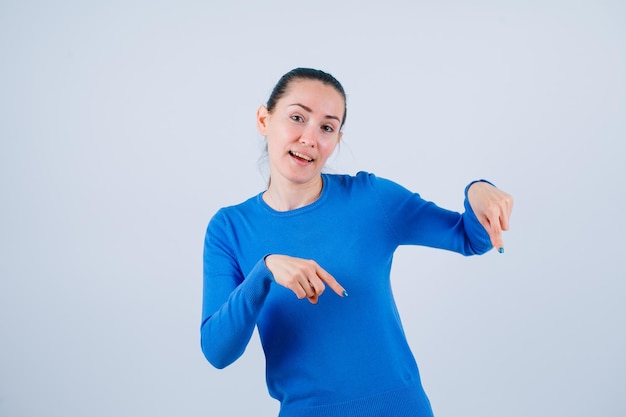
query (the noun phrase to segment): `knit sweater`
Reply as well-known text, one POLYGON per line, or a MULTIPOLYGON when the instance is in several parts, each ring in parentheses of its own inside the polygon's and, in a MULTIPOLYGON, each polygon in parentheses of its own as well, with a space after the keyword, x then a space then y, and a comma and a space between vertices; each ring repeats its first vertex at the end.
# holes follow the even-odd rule
POLYGON ((449 250, 467 255, 484 253, 491 248, 489 236, 472 211, 466 196, 464 214, 443 209, 391 181, 362 172, 354 176, 322 174, 323 186, 320 197, 310 205, 286 212, 275 211, 263 201, 262 193, 240 204, 219 210, 209 222, 204 245, 204 288, 201 333, 201 347, 208 361, 219 369, 229 365, 242 355, 257 325, 266 359, 267 384, 270 395, 281 402, 280 417, 315 417, 378 416, 409 417, 432 416, 430 404, 422 388, 418 368, 406 339, 392 293, 390 274, 394 251, 400 245, 421 245, 449 250), (292 291, 275 283, 263 260, 268 254, 281 254, 313 260, 332 275, 347 290, 349 297, 339 297, 328 288, 315 305, 297 298, 292 291))

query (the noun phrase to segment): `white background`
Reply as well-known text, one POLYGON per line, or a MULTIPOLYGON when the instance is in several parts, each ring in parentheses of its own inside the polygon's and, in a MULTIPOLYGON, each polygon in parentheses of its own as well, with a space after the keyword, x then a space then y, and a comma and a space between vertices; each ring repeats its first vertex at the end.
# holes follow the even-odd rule
POLYGON ((626 3, 619 1, 413 1, 359 2, 66 1, 2 0, 0 12, 0 416, 276 416, 277 406, 265 389, 263 358, 256 335, 243 358, 225 370, 215 370, 204 360, 199 347, 202 243, 207 222, 219 207, 240 202, 265 188, 258 160, 264 144, 255 127, 254 114, 280 76, 297 65, 328 70, 343 83, 349 97, 344 142, 328 168, 333 172, 370 171, 398 182, 445 207, 462 211, 462 188, 473 178, 488 178, 516 198, 505 254, 470 258, 425 248, 400 248, 392 279, 405 327, 436 416, 624 416, 626 287, 623 262, 626 245, 624 142, 626 134, 626 3))

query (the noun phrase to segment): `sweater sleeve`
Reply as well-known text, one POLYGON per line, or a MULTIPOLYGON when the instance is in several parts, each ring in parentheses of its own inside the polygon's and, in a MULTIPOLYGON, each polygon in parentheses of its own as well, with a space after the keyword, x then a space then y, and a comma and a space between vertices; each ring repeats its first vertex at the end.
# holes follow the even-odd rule
POLYGON ((234 239, 229 239, 229 229, 223 217, 219 212, 211 221, 207 230, 204 247, 203 288, 201 338, 201 349, 207 360, 215 367, 221 369, 231 364, 242 355, 251 338, 259 315, 270 288, 273 279, 262 257, 248 274, 244 277, 229 242, 234 239))
POLYGON ((383 214, 390 230, 399 245, 404 244, 420 245, 449 250, 466 256, 485 253, 491 249, 492 245, 488 234, 478 220, 471 207, 467 198, 467 192, 469 185, 465 190, 464 214, 442 208, 431 202, 422 199, 420 195, 412 192, 392 181, 376 177, 370 174, 370 180, 382 206, 383 214))

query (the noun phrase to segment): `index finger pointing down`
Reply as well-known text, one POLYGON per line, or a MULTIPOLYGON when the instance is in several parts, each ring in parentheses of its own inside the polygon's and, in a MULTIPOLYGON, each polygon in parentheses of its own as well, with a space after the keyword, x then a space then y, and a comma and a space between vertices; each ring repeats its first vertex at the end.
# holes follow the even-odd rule
POLYGON ((329 286, 335 293, 341 297, 345 297, 348 296, 347 291, 337 282, 335 278, 326 271, 320 267, 318 267, 317 274, 319 278, 329 286))

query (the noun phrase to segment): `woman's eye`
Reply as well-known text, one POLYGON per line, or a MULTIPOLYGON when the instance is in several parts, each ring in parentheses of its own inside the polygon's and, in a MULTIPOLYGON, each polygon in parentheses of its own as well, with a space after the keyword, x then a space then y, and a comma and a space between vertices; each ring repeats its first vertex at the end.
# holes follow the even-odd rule
POLYGON ((329 125, 324 125, 322 129, 326 132, 328 133, 332 133, 334 130, 334 128, 333 127, 329 125))
POLYGON ((297 115, 293 115, 292 114, 291 119, 298 122, 302 122, 303 120, 303 118, 301 116, 297 115))

